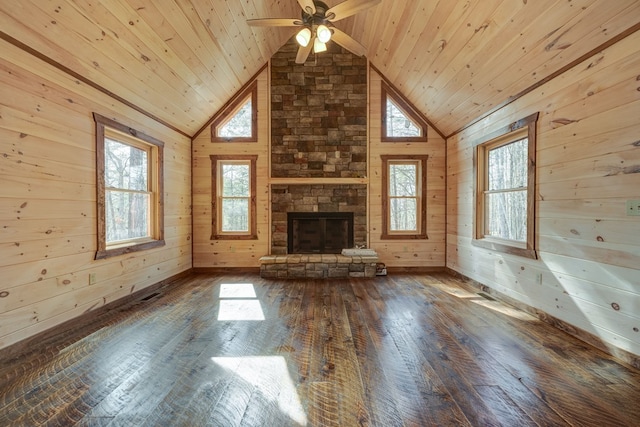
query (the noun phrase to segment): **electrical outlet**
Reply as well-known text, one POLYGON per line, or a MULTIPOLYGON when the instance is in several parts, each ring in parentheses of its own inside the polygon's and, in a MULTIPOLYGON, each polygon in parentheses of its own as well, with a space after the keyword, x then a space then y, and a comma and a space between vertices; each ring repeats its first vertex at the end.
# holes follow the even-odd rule
POLYGON ((542 273, 537 273, 536 276, 536 281, 538 284, 542 284, 542 273))
POLYGON ((96 274, 94 273, 90 273, 89 276, 89 285, 92 285, 96 283, 96 274))
POLYGON ((640 200, 628 200, 626 206, 627 204, 627 216, 640 216, 640 200))

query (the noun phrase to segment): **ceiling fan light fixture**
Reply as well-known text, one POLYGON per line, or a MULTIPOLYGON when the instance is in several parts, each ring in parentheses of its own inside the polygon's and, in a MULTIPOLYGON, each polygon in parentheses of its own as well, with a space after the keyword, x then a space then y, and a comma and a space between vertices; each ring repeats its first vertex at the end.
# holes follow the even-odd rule
POLYGON ((307 47, 311 39, 311 31, 310 29, 305 27, 298 32, 296 36, 296 40, 300 46, 305 47, 307 47))
POLYGON ((327 43, 331 38, 332 34, 330 30, 326 25, 322 24, 318 26, 316 31, 317 37, 322 43, 327 43))
POLYGON ((319 38, 315 38, 314 41, 314 49, 313 47, 314 53, 316 53, 325 52, 327 49, 326 44, 321 41, 320 40, 319 38))

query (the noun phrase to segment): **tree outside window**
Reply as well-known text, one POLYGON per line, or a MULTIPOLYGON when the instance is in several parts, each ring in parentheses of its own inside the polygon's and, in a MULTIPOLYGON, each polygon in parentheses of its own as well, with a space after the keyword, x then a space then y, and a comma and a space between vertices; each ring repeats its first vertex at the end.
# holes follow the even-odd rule
POLYGON ((212 240, 227 239, 257 239, 256 220, 256 168, 257 156, 233 156, 211 155, 212 167, 212 187, 213 191, 212 198, 212 229, 212 240))
POLYGON ((409 116, 402 111, 390 98, 387 98, 386 120, 387 124, 386 129, 386 136, 390 138, 401 138, 412 137, 410 138, 420 137, 422 132, 420 128, 411 120, 409 116))
POLYGON ((381 84, 381 96, 382 100, 381 111, 381 142, 427 142, 427 121, 403 96, 383 81, 381 84))
POLYGON ((485 248, 533 258, 537 257, 534 245, 535 229, 535 197, 534 193, 535 185, 536 125, 538 114, 536 113, 510 125, 476 142, 474 165, 476 177, 476 189, 475 193, 476 209, 473 244, 485 248))
POLYGON ((150 218, 149 214, 152 194, 148 185, 148 163, 149 151, 105 137, 105 185, 106 239, 107 245, 115 242, 151 236, 150 218))
POLYGON ((257 142, 257 81, 254 81, 235 97, 229 105, 213 117, 211 128, 211 138, 212 142, 257 142))
POLYGON ((428 156, 415 155, 411 156, 395 155, 382 155, 383 173, 382 201, 383 205, 383 239, 404 239, 427 238, 426 231, 426 198, 424 193, 426 189, 426 164, 428 156))
POLYGON ((485 235, 521 242, 526 242, 527 228, 527 185, 528 139, 525 138, 489 149, 486 161, 487 161, 487 184, 484 196, 485 214, 485 235))
POLYGON ((217 136, 224 139, 231 139, 240 137, 245 138, 251 137, 252 133, 252 105, 251 98, 248 98, 239 110, 226 122, 221 125, 217 128, 217 136))
POLYGON ((98 223, 98 248, 95 259, 100 259, 159 246, 164 245, 163 234, 162 161, 163 146, 162 142, 105 117, 94 114, 96 124, 98 223))
POLYGON ((240 164, 236 163, 227 163, 220 161, 221 175, 221 185, 220 206, 222 222, 221 227, 221 232, 235 232, 248 233, 249 227, 250 178, 250 165, 247 161, 240 164))
POLYGON ((389 230, 392 232, 416 232, 418 227, 418 184, 418 166, 417 162, 405 163, 401 161, 397 163, 395 162, 389 162, 389 230))

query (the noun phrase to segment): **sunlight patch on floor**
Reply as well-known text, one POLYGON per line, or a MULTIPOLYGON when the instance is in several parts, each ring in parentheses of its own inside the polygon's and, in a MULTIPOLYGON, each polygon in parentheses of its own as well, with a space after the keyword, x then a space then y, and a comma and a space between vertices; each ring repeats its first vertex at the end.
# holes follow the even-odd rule
POLYGON ((523 311, 513 307, 504 304, 499 302, 491 301, 486 300, 480 297, 470 300, 474 303, 503 314, 515 318, 525 321, 537 321, 538 319, 531 315, 523 311))
POLYGON ((260 303, 257 299, 253 300, 241 299, 235 300, 221 300, 219 308, 218 319, 220 321, 262 321, 266 319, 260 303))
POLYGON ((276 403, 281 411, 301 426, 306 426, 308 421, 295 387, 288 370, 286 360, 281 356, 256 356, 252 357, 212 357, 212 361, 221 367, 227 369, 255 387, 268 399, 276 403))
POLYGON ((249 283, 221 283, 219 298, 256 298, 256 294, 255 289, 253 284, 249 283))
POLYGON ((219 298, 220 296, 218 318, 219 321, 262 321, 266 319, 260 302, 256 297, 254 285, 250 283, 221 283, 219 298))

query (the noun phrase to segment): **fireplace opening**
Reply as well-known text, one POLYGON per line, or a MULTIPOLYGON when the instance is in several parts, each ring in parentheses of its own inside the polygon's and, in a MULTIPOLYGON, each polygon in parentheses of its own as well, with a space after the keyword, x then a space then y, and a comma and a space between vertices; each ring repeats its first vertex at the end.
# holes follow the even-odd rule
POLYGON ((314 253, 325 254, 340 253, 345 248, 352 248, 354 244, 354 221, 352 212, 291 212, 287 214, 288 254, 307 254, 314 253))

